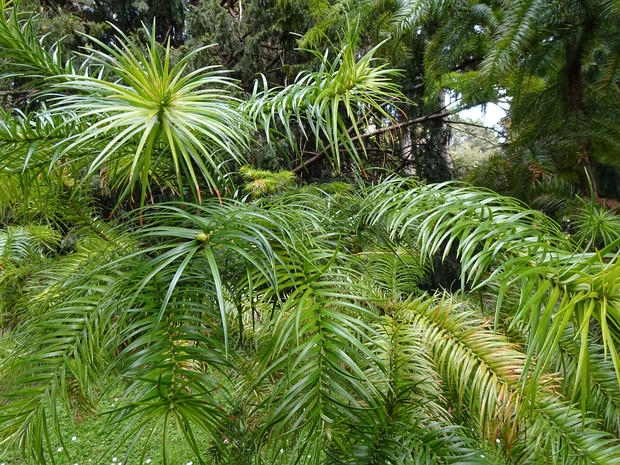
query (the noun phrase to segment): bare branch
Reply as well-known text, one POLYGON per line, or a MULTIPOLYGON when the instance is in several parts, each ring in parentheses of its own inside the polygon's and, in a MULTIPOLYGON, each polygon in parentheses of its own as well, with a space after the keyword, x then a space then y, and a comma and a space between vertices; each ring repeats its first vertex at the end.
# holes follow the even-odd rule
MULTIPOLYGON (((440 110, 442 111, 432 113, 413 119, 400 123, 391 125, 372 131, 365 133, 360 136, 351 137, 351 143, 359 140, 377 136, 386 132, 400 129, 429 120, 445 118, 447 116, 451 114, 451 112, 447 110, 440 110)), ((301 162, 298 166, 294 167, 292 171, 295 173, 299 172, 309 164, 313 163, 323 158, 328 150, 331 150, 331 144, 326 149, 322 150, 317 154, 309 159, 301 162)), ((339 144, 338 149, 342 150, 342 144, 339 144)), ((352 126, 348 131, 350 134, 353 130, 352 126)))

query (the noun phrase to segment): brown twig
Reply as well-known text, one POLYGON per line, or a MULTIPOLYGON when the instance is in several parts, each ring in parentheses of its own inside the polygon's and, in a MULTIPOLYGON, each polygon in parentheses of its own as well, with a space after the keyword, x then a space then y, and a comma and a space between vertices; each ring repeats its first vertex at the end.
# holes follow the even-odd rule
MULTIPOLYGON (((443 110, 438 112, 432 113, 400 123, 395 124, 372 131, 351 138, 349 142, 355 142, 361 139, 364 139, 382 134, 386 132, 403 128, 415 124, 429 120, 443 118, 451 114, 451 111, 443 110)), ((312 157, 307 160, 302 160, 300 164, 292 169, 292 173, 298 173, 308 165, 322 159, 331 148, 331 143, 326 149, 322 150, 312 157)), ((353 125, 348 131, 349 135, 354 129, 353 125)), ((342 142, 338 146, 338 150, 341 150, 342 142)))

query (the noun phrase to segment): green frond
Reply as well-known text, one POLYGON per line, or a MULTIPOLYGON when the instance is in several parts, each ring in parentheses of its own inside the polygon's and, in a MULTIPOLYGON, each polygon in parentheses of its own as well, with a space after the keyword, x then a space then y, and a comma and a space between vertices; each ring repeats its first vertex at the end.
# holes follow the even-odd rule
MULTIPOLYGON (((431 349, 436 366, 447 391, 454 394, 458 404, 451 407, 460 410, 467 410, 473 424, 483 440, 491 441, 499 437, 505 437, 508 442, 512 441, 516 432, 516 417, 519 413, 520 395, 520 380, 526 360, 525 355, 513 349, 511 344, 507 339, 492 331, 487 322, 476 318, 471 311, 456 311, 454 304, 448 301, 434 303, 430 300, 418 299, 393 306, 403 305, 412 315, 412 324, 424 333, 424 337, 431 349)), ((541 394, 549 384, 549 379, 539 381, 538 387, 541 394)))
POLYGON ((463 282, 469 280, 475 285, 494 279, 504 272, 514 273, 522 267, 533 267, 537 263, 553 264, 558 263, 560 251, 570 250, 571 246, 557 225, 540 212, 527 209, 519 201, 476 188, 447 183, 438 185, 417 186, 413 183, 398 185, 404 181, 392 180, 371 191, 363 211, 364 218, 370 225, 382 222, 394 237, 403 236, 409 228, 416 231, 422 256, 430 257, 439 252, 446 256, 452 244, 456 245, 461 262, 463 282), (484 275, 494 265, 491 276, 484 275))
POLYGON ((70 60, 65 63, 62 62, 60 44, 56 44, 49 49, 43 46, 42 41, 34 32, 32 24, 32 14, 19 12, 20 0, 0 0, 0 44, 3 50, 3 61, 0 69, 4 77, 28 77, 33 79, 36 86, 42 85, 45 79, 62 80, 62 75, 72 72, 73 66, 70 60))
POLYGON ((37 463, 48 463, 56 443, 65 444, 58 423, 58 409, 61 405, 67 408, 78 405, 87 410, 97 406, 97 393, 102 385, 107 362, 112 359, 114 347, 111 343, 116 333, 112 310, 114 306, 105 304, 109 278, 89 276, 86 280, 83 276, 69 278, 64 284, 69 290, 70 299, 52 298, 39 307, 32 308, 24 323, 16 328, 12 335, 17 347, 0 363, 3 378, 14 380, 9 390, 2 392, 3 405, 0 409, 0 434, 3 439, 3 446, 18 445, 24 458, 37 463))
MULTIPOLYGON (((114 443, 117 448, 130 438, 132 442, 127 451, 127 460, 137 439, 145 435, 144 450, 149 447, 155 430, 161 428, 165 437, 169 429, 176 427, 181 431, 189 447, 200 457, 196 438, 201 434, 213 439, 229 433, 233 423, 226 412, 231 410, 230 395, 226 393, 232 386, 222 385, 227 376, 227 371, 233 367, 232 360, 226 356, 225 338, 219 319, 220 311, 209 274, 200 274, 195 270, 186 276, 169 298, 164 316, 160 314, 161 303, 166 293, 166 287, 175 270, 165 270, 144 287, 137 279, 134 286, 140 286, 140 292, 136 297, 131 286, 125 286, 121 303, 124 309, 120 322, 119 345, 122 349, 115 361, 114 368, 129 385, 110 418, 111 424, 123 430, 114 443)), ((169 457, 168 444, 164 442, 164 456, 169 457)))
MULTIPOLYGON (((620 87, 618 83, 620 80, 620 53, 610 53, 604 62, 601 75, 596 84, 595 90, 600 98, 610 98, 617 103, 620 96, 620 87)), ((609 50, 618 50, 618 38, 612 38, 609 45, 609 50)), ((618 9, 616 5, 608 6, 611 11, 611 16, 614 17, 614 9, 618 9)))
POLYGON ((75 178, 83 165, 78 158, 73 162, 53 163, 54 157, 62 147, 68 145, 68 141, 76 131, 85 131, 92 121, 86 119, 80 123, 71 122, 71 118, 76 115, 70 113, 59 115, 51 112, 43 104, 38 112, 24 113, 20 111, 1 112, 3 117, 0 121, 0 185, 0 207, 9 221, 14 222, 28 218, 32 221, 45 221, 58 224, 54 219, 61 216, 57 210, 62 210, 70 195, 75 188, 75 178))
POLYGON ((616 436, 620 435, 620 390, 615 376, 613 362, 604 356, 604 348, 595 342, 589 340, 588 348, 590 363, 590 379, 585 380, 581 378, 582 373, 577 369, 579 361, 580 349, 576 331, 572 328, 568 328, 558 342, 557 354, 554 358, 552 369, 563 374, 564 379, 562 385, 564 395, 569 398, 574 397, 574 387, 584 383, 588 386, 588 394, 585 407, 590 415, 603 421, 602 425, 605 430, 616 436))
POLYGON ((484 464, 492 463, 486 459, 486 451, 473 450, 471 446, 475 444, 473 439, 466 436, 466 429, 455 426, 448 426, 415 418, 409 423, 393 421, 390 429, 374 435, 371 428, 349 433, 353 439, 359 438, 358 442, 345 445, 350 449, 348 457, 337 451, 329 451, 326 463, 330 465, 370 465, 396 463, 405 465, 484 464), (400 433, 396 438, 389 434, 395 431, 400 433))
POLYGON ((266 346, 259 367, 257 382, 268 378, 272 380, 272 390, 259 406, 257 412, 265 417, 263 430, 276 449, 282 438, 291 438, 293 449, 289 454, 309 456, 307 463, 321 463, 322 452, 330 439, 337 444, 345 439, 337 437, 341 425, 354 425, 373 408, 375 387, 369 382, 369 371, 380 377, 381 367, 378 357, 365 345, 375 334, 364 320, 375 318, 373 312, 361 305, 362 298, 353 285, 334 273, 311 276, 300 273, 291 276, 289 296, 273 320, 273 338, 266 346))
POLYGON ((42 105, 40 110, 36 112, 25 113, 17 109, 13 109, 7 112, 0 110, 0 114, 2 118, 0 121, 0 142, 3 144, 33 144, 37 142, 50 141, 57 142, 70 136, 76 131, 84 130, 87 126, 87 122, 82 123, 82 126, 74 127, 69 127, 68 120, 75 115, 67 114, 55 114, 42 105))
MULTIPOLYGON (((45 251, 49 251, 61 241, 58 232, 47 226, 33 224, 26 227, 18 227, 12 226, 5 229, 0 229, 0 266, 6 262, 26 260, 35 256, 41 256, 45 251)), ((0 267, 0 280, 2 276, 0 267)))
POLYGON ((0 110, 0 146, 2 150, 0 154, 0 179, 17 184, 18 188, 23 191, 31 191, 34 185, 48 182, 52 179, 64 177, 62 171, 58 166, 53 164, 54 157, 58 150, 77 132, 85 131, 91 122, 87 119, 79 123, 70 123, 75 114, 69 113, 59 115, 49 111, 43 104, 38 112, 25 113, 15 109, 5 112, 0 110))
POLYGON ((364 271, 363 275, 367 277, 368 285, 379 289, 390 296, 390 300, 396 301, 420 291, 418 286, 428 272, 428 267, 424 260, 415 251, 411 252, 402 246, 398 246, 393 249, 375 249, 361 252, 355 257, 364 271))
POLYGON ((582 201, 580 207, 571 217, 573 220, 573 226, 575 230, 575 240, 583 245, 586 250, 590 247, 600 250, 620 239, 620 216, 615 212, 604 208, 598 205, 589 203, 582 201))
POLYGON ((438 371, 449 392, 455 392, 459 403, 458 410, 466 409, 468 418, 478 418, 480 423, 475 425, 482 439, 495 446, 494 442, 504 444, 508 453, 517 460, 531 460, 535 463, 579 464, 612 463, 617 460, 620 448, 610 434, 597 429, 597 421, 572 408, 563 400, 553 397, 553 378, 536 379, 537 394, 526 402, 521 395, 522 376, 527 362, 526 354, 515 350, 509 340, 494 331, 483 321, 477 322, 473 314, 454 311, 449 302, 440 302, 434 306, 430 301, 417 300, 402 304, 415 318, 412 323, 425 332, 425 337, 432 350, 438 371))
POLYGON ((58 90, 72 91, 72 95, 60 96, 54 109, 59 112, 72 111, 78 113, 77 121, 97 115, 99 120, 82 132, 75 134, 71 144, 56 156, 55 160, 61 159, 101 138, 112 134, 105 146, 90 154, 87 180, 104 166, 116 176, 126 177, 127 183, 121 199, 130 193, 139 182, 141 190, 140 198, 143 205, 152 178, 159 164, 165 160, 170 161, 179 192, 183 197, 183 180, 190 181, 197 200, 201 198, 200 186, 202 182, 217 193, 223 187, 229 163, 242 161, 241 149, 246 145, 249 126, 238 109, 239 102, 230 94, 236 83, 217 68, 209 67, 185 73, 188 61, 198 50, 186 56, 173 67, 170 63, 170 43, 166 47, 163 59, 159 54, 153 31, 145 30, 150 40, 144 55, 122 31, 117 30, 117 46, 111 47, 91 37, 101 50, 89 49, 92 58, 109 74, 99 77, 78 74, 66 75, 66 82, 56 85, 58 90), (124 151, 132 153, 129 164, 125 160, 124 151), (162 160, 160 143, 166 146, 162 160))
POLYGON ((387 378, 376 379, 375 384, 380 391, 384 401, 386 428, 391 420, 398 419, 403 421, 421 413, 434 420, 448 420, 449 414, 442 401, 443 394, 440 385, 439 375, 435 372, 432 356, 432 345, 428 345, 423 331, 415 322, 415 316, 405 307, 391 306, 386 314, 374 325, 379 336, 369 346, 379 357, 382 363, 386 368, 387 378))
POLYGON ((559 465, 611 465, 617 463, 620 459, 620 448, 616 437, 597 429, 597 422, 590 418, 585 418, 580 411, 569 407, 559 399, 549 398, 538 403, 532 410, 532 415, 528 418, 526 430, 520 432, 523 438, 528 438, 521 452, 516 447, 515 454, 518 460, 530 460, 536 463, 559 465))
POLYGON ((540 32, 539 24, 542 18, 548 10, 548 4, 541 0, 524 0, 518 2, 511 8, 505 10, 500 24, 494 34, 496 38, 491 49, 482 62, 480 69, 485 75, 489 76, 489 80, 504 78, 509 70, 515 66, 528 48, 532 45, 540 32))
POLYGON ((264 90, 260 92, 256 83, 251 101, 245 106, 250 118, 263 128, 268 142, 272 141, 273 133, 282 128, 289 140, 294 140, 293 133, 295 125, 306 140, 314 141, 315 149, 324 151, 335 170, 339 172, 341 165, 340 152, 343 148, 358 167, 364 166, 355 144, 360 144, 362 153, 366 153, 362 135, 368 130, 374 115, 381 119, 393 120, 384 107, 384 103, 404 98, 397 86, 392 81, 398 74, 397 70, 388 68, 386 64, 375 66, 375 56, 381 44, 373 48, 358 59, 355 49, 358 31, 350 28, 333 60, 329 60, 329 51, 322 53, 316 50, 306 50, 320 60, 321 66, 318 72, 304 71, 297 76, 294 83, 282 89, 268 89, 264 78, 264 90))
POLYGON ((556 176, 539 179, 533 187, 531 195, 533 199, 531 202, 532 206, 544 212, 550 216, 556 218, 560 215, 564 215, 570 212, 576 198, 577 192, 574 185, 557 178, 556 176))
POLYGON ((387 377, 374 379, 373 384, 379 389, 378 406, 374 411, 375 424, 353 429, 348 435, 352 439, 346 449, 355 460, 351 462, 341 458, 341 463, 371 464, 387 462, 405 464, 437 463, 441 464, 466 463, 485 463, 483 454, 476 449, 476 440, 468 436, 466 429, 452 423, 441 388, 441 379, 433 368, 432 345, 428 345, 423 332, 415 322, 415 318, 407 308, 391 306, 389 315, 384 315, 375 326, 379 337, 373 339, 369 346, 379 357, 385 369, 387 377))

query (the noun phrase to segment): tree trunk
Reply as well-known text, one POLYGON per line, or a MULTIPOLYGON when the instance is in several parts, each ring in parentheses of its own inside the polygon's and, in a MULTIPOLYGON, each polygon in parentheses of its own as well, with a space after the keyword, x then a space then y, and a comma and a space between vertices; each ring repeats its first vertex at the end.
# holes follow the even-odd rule
MULTIPOLYGON (((566 46, 566 56, 565 79, 567 91, 567 107, 569 114, 572 113, 580 119, 586 110, 581 58, 583 46, 582 34, 575 40, 567 39, 566 46)), ((581 190, 586 194, 598 198, 596 180, 594 175, 591 140, 587 135, 583 136, 579 135, 578 142, 579 157, 577 161, 579 182, 581 190)))

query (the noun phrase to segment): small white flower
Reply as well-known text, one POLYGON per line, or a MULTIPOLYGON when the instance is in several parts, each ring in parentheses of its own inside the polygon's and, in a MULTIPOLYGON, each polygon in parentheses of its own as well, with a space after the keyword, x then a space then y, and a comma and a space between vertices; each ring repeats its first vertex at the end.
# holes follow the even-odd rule
POLYGON ((228 439, 224 439, 223 442, 224 444, 228 444, 229 443, 228 439))
POLYGON ((115 405, 116 404, 111 404, 111 407, 114 407, 115 405))
POLYGON ((118 398, 114 398, 114 401, 118 401, 118 398))
POLYGON ((484 455, 482 454, 481 453, 480 457, 484 458, 484 455))
POLYGON ((78 438, 75 436, 74 436, 70 439, 73 441, 74 441, 78 438))
MULTIPOLYGON (((280 453, 284 453, 284 450, 282 449, 281 448, 280 453)), ((2 465, 4 465, 3 463, 2 465)))
POLYGON ((499 438, 497 438, 496 441, 496 443, 500 444, 499 443, 501 442, 499 438))
POLYGON ((63 451, 63 447, 59 447, 57 450, 58 452, 62 452, 63 451))
POLYGON ((193 465, 193 462, 191 461, 186 464, 187 465, 193 465))
POLYGON ((117 457, 113 457, 112 461, 113 459, 113 462, 115 462, 117 461, 117 457))
POLYGON ((152 460, 149 458, 147 459, 146 460, 147 465, 148 464, 151 463, 152 460))

